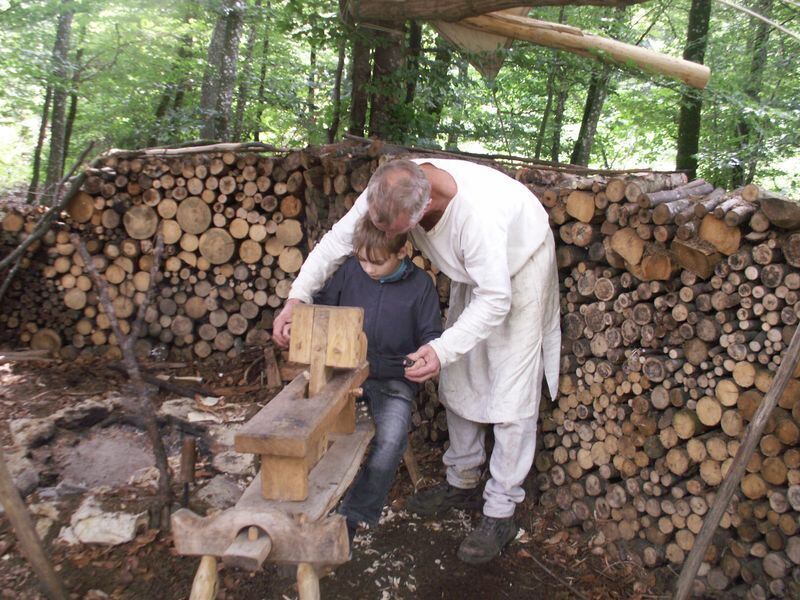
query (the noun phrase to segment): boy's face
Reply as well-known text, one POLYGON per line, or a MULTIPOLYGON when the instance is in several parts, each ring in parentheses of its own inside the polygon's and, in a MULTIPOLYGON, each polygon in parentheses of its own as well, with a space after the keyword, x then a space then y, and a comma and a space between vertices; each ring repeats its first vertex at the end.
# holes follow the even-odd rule
POLYGON ((384 257, 376 258, 374 262, 370 260, 365 249, 363 247, 359 252, 357 256, 360 265, 366 274, 374 280, 378 280, 391 274, 396 270, 406 254, 405 248, 403 248, 397 253, 389 253, 384 257))

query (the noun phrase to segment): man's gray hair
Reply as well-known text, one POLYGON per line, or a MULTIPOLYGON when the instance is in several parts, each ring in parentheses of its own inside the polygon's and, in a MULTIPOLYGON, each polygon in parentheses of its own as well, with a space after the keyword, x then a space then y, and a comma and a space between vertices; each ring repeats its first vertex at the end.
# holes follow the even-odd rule
POLYGON ((375 171, 370 180, 368 188, 368 201, 370 217, 375 224, 390 225, 400 216, 404 215, 408 216, 412 224, 416 224, 422 217, 430 199, 431 185, 419 165, 407 159, 397 159, 384 164, 375 171))

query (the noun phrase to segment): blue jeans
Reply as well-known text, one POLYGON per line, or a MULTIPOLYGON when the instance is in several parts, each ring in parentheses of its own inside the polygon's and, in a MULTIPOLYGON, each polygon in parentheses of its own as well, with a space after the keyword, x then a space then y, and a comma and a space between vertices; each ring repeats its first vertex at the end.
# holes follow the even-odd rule
POLYGON ((374 527, 378 521, 401 458, 407 446, 409 429, 411 421, 412 405, 415 393, 409 384, 401 380, 367 380, 362 386, 364 391, 363 398, 367 405, 374 422, 376 431, 370 446, 368 457, 361 469, 354 483, 347 492, 338 512, 346 517, 349 527, 353 530, 362 522, 374 527))

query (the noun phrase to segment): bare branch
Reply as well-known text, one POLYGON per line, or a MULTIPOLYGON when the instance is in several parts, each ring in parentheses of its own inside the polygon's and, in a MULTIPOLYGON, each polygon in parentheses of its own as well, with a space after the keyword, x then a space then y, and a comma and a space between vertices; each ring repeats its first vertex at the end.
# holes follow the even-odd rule
MULTIPOLYGON (((51 223, 55 216, 61 212, 78 192, 86 177, 86 173, 82 171, 72 183, 68 191, 61 200, 52 206, 42 217, 33 232, 13 251, 7 256, 0 260, 0 271, 2 271, 17 260, 27 249, 34 242, 42 237, 50 228, 51 223)), ((95 142, 91 142, 84 151, 73 166, 68 175, 60 181, 57 187, 59 189, 72 175, 80 164, 84 161, 86 156, 94 146, 95 142)), ((91 165, 96 167, 95 163, 99 164, 99 158, 91 165)))
POLYGON ((164 249, 164 242, 162 233, 157 234, 153 255, 153 262, 151 266, 149 284, 145 299, 139 306, 136 318, 132 327, 130 336, 134 340, 139 339, 145 316, 147 308, 152 302, 156 287, 156 279, 160 270, 160 264, 164 249))
POLYGON ((747 14, 752 17, 762 21, 774 28, 799 41, 800 41, 800 34, 797 33, 784 27, 778 23, 750 9, 737 4, 728 0, 716 0, 719 2, 734 9, 747 14))

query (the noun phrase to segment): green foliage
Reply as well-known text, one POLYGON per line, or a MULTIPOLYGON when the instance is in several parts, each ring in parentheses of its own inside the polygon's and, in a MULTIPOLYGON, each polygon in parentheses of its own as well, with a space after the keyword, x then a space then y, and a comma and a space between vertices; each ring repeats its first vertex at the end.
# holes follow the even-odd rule
MULTIPOLYGON (((177 144, 197 139, 200 129, 199 96, 208 46, 219 0, 163 2, 152 0, 74 0, 75 19, 70 54, 77 77, 78 111, 67 162, 68 166, 91 139, 108 148, 134 148, 157 144, 177 144), (80 64, 73 60, 79 47, 84 50, 80 64)), ((411 65, 392 74, 390 84, 400 89, 415 81, 413 97, 395 106, 396 141, 408 144, 527 156, 534 155, 550 92, 552 109, 543 130, 542 158, 548 158, 553 136, 560 132, 560 158, 567 161, 578 133, 589 80, 597 61, 520 42, 503 52, 505 64, 493 82, 484 80, 465 55, 447 45, 429 25, 424 25, 418 67, 411 65), (556 131, 555 98, 559 90, 567 91, 560 131, 556 131)), ((796 92, 800 80, 799 43, 775 30, 770 33, 760 93, 748 95, 753 19, 715 3, 706 60, 713 73, 705 92, 699 176, 729 186, 735 164, 755 165, 754 177, 766 187, 800 191, 800 98, 796 92), (743 125, 750 135, 744 140, 739 133, 743 125)), ((245 90, 242 136, 286 147, 325 142, 334 111, 333 88, 339 40, 345 39, 349 50, 354 31, 339 20, 339 1, 247 0, 241 58, 250 27, 256 27, 252 59, 237 72, 245 90)), ((0 4, 0 190, 30 178, 31 156, 36 143, 45 91, 52 78, 51 53, 60 0, 27 0, 0 4)), ((614 68, 595 139, 590 165, 609 168, 656 167, 673 168, 680 84, 627 68, 614 68)), ((563 11, 567 24, 600 35, 608 35, 678 57, 685 41, 689 0, 655 0, 627 8, 622 25, 614 12, 591 7, 568 7, 563 11)), ((792 4, 775 2, 773 18, 795 30, 800 12, 792 4)), ((351 90, 348 61, 342 84, 340 136, 346 129, 351 90)), ((540 7, 530 16, 557 23, 559 7, 540 7)))

